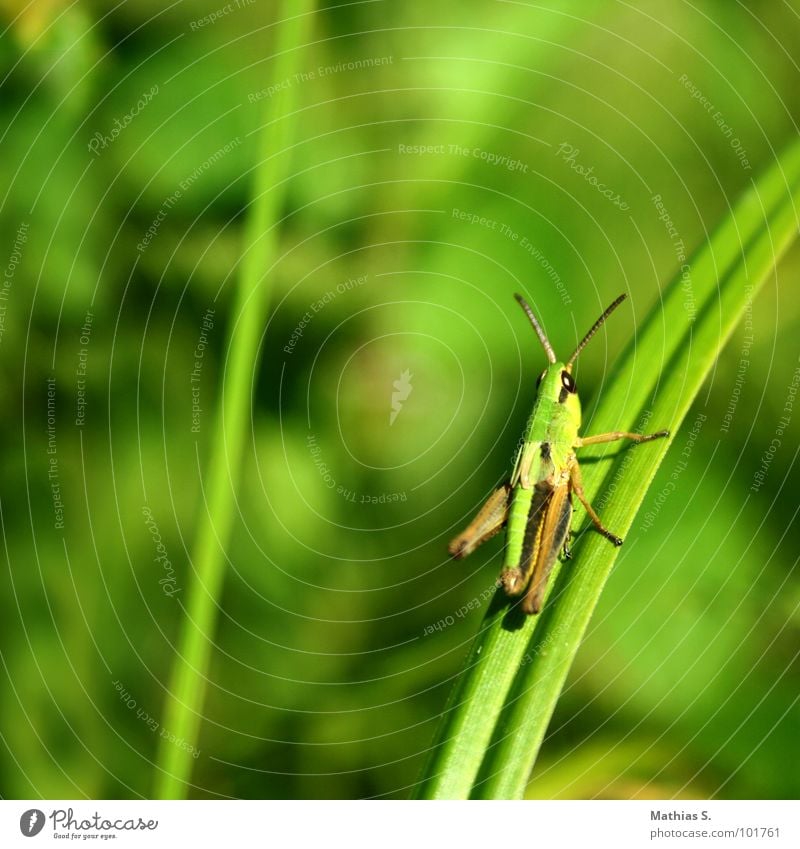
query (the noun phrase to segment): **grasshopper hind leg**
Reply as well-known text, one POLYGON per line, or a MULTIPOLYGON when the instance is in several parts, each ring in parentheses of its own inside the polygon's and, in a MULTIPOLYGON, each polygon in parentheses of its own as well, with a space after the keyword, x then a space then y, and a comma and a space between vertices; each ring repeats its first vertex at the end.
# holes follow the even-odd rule
POLYGON ((496 534, 503 528, 507 521, 511 491, 511 484, 507 482, 495 490, 466 529, 449 543, 448 550, 452 557, 456 559, 463 559, 471 553, 484 542, 496 534))
POLYGON ((508 596, 514 597, 522 594, 527 586, 527 580, 529 576, 526 576, 520 568, 515 568, 505 569, 500 575, 499 582, 508 596))
MULTIPOLYGON (((566 561, 572 559, 572 549, 570 544, 573 531, 569 527, 565 534, 561 549, 563 558, 566 561)), ((568 496, 569 501, 570 511, 572 510, 572 494, 571 490, 568 496)))

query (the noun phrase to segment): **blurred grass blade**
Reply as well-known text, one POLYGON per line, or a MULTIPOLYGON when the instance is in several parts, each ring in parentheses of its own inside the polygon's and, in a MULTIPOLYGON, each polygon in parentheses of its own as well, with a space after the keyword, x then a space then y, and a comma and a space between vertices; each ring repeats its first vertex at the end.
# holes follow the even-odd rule
MULTIPOLYGON (((423 798, 521 798, 556 703, 592 613, 619 551, 596 533, 586 533, 574 547, 575 559, 552 580, 552 595, 538 622, 527 622, 514 632, 498 598, 490 608, 443 716, 431 755, 416 793, 423 798)), ((679 275, 668 288, 616 365, 590 424, 592 434, 637 426, 641 430, 669 427, 674 435, 738 321, 780 257, 797 235, 800 200, 800 143, 795 143, 742 197, 711 238, 692 259, 690 281, 679 275)), ((590 502, 601 503, 604 522, 624 537, 669 446, 658 441, 630 450, 606 445, 590 446, 579 453, 583 460, 615 454, 614 462, 583 465, 584 486, 590 502)), ((581 510, 573 525, 581 523, 581 510)))
MULTIPOLYGON (((162 726, 186 745, 179 746, 162 737, 156 781, 158 798, 177 798, 185 796, 193 762, 191 746, 196 748, 209 659, 214 638, 217 612, 224 574, 225 548, 231 531, 245 435, 250 416, 250 388, 257 350, 268 308, 269 290, 264 276, 276 256, 276 224, 288 176, 296 115, 296 86, 280 87, 266 103, 253 196, 244 231, 245 247, 234 302, 226 366, 211 446, 211 456, 204 488, 207 510, 200 515, 192 560, 194 571, 189 588, 184 619, 162 726)), ((278 9, 273 69, 276 83, 300 71, 299 59, 312 22, 313 0, 284 1, 278 9)))

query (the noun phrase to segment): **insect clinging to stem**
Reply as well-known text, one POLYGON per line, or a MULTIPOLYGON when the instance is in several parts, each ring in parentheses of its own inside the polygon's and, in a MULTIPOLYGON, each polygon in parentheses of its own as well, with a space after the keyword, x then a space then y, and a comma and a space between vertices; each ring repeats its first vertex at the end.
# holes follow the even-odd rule
POLYGON ((531 308, 521 295, 515 294, 545 351, 549 365, 538 377, 535 402, 523 443, 518 453, 510 479, 494 491, 468 527, 449 543, 449 553, 461 560, 507 525, 504 567, 499 580, 508 596, 523 597, 521 607, 526 614, 539 614, 551 571, 560 550, 569 556, 567 542, 572 514, 572 493, 577 496, 597 530, 618 547, 623 541, 605 527, 585 496, 575 449, 588 445, 627 439, 639 443, 669 436, 669 431, 663 430, 647 435, 617 431, 582 438, 578 434, 581 423, 581 405, 571 372, 577 357, 604 322, 626 297, 623 293, 603 312, 565 363, 558 360, 551 345, 531 308))

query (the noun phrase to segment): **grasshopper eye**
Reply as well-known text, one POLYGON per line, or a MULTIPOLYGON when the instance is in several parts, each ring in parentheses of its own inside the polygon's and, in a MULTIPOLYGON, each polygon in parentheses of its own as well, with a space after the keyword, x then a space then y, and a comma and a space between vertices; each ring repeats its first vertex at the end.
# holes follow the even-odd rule
POLYGON ((575 382, 570 373, 566 371, 562 371, 561 375, 562 385, 568 392, 572 393, 576 393, 576 386, 575 382))
POLYGON ((546 370, 545 370, 538 376, 536 384, 537 391, 539 387, 547 372, 546 370))

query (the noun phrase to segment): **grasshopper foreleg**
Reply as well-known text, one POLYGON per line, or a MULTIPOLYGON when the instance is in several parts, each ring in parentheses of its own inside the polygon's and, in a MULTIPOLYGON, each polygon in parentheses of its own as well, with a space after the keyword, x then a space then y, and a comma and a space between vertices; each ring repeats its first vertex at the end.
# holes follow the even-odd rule
MULTIPOLYGON (((585 496, 578 463, 576 459, 570 470, 570 482, 571 488, 578 497, 598 531, 611 541, 618 546, 622 544, 622 539, 612 533, 605 527, 585 496)), ((641 443, 660 438, 667 438, 670 434, 667 429, 650 434, 642 434, 631 432, 616 431, 582 438, 578 437, 575 441, 575 447, 611 442, 623 439, 628 439, 637 443, 641 443)))
POLYGON ((580 447, 593 444, 605 443, 615 441, 622 439, 629 439, 635 442, 639 443, 661 438, 668 437, 670 434, 668 430, 664 430, 645 435, 631 432, 616 431, 582 438, 578 437, 575 443, 575 447, 580 447))

